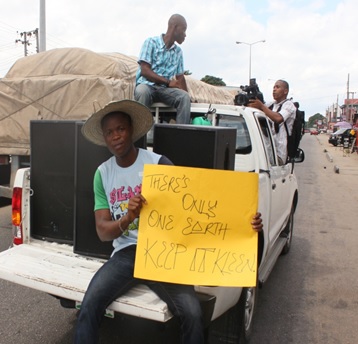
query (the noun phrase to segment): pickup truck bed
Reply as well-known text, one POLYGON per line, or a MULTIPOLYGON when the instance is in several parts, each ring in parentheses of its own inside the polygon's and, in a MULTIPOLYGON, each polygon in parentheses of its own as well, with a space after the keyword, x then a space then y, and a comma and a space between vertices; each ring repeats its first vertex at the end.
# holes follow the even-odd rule
MULTIPOLYGON (((7 250, 0 253, 0 264, 2 267, 0 274, 0 278, 28 287, 67 299, 82 301, 85 292, 88 284, 94 274, 103 263, 100 259, 88 258, 73 253, 73 248, 68 245, 53 243, 50 244, 39 241, 33 241, 31 245, 25 244, 15 247, 11 250, 7 250)), ((135 316, 165 322, 173 316, 168 309, 166 303, 160 299, 146 285, 138 285, 126 294, 119 298, 108 307, 113 311, 135 316)))

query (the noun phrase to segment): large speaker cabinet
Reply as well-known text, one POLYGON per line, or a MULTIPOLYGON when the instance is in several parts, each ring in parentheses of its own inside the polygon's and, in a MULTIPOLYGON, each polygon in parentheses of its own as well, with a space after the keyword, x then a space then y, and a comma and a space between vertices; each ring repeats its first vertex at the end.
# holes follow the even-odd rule
POLYGON ((156 124, 154 127, 153 151, 159 154, 167 156, 176 166, 183 166, 220 169, 229 170, 234 170, 235 160, 236 134, 236 129, 224 127, 199 126, 189 125, 156 124))
POLYGON ((75 151, 75 125, 73 121, 31 121, 30 125, 31 149, 31 188, 33 192, 30 203, 31 207, 31 235, 36 238, 46 240, 52 240, 57 242, 72 243, 73 239, 74 199, 74 173, 75 151))
MULTIPOLYGON (((74 244, 74 252, 90 256, 108 258, 113 249, 110 242, 101 242, 96 233, 94 215, 93 177, 97 167, 112 155, 107 148, 95 145, 85 139, 81 133, 83 122, 73 121, 32 121, 30 125, 31 141, 31 188, 33 192, 31 199, 31 228, 32 236, 39 239, 57 242, 74 244)), ((136 142, 136 146, 146 148, 145 137, 136 142)))

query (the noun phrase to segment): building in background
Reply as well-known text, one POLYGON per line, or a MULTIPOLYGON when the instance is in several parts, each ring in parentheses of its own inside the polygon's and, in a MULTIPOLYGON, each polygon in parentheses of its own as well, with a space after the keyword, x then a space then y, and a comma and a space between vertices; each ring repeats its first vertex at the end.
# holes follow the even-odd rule
POLYGON ((333 130, 334 126, 337 122, 341 122, 344 121, 349 123, 353 125, 357 122, 358 116, 358 99, 345 99, 343 105, 338 105, 338 102, 328 107, 326 111, 326 116, 328 125, 328 129, 333 130))
POLYGON ((341 120, 343 120, 353 124, 355 117, 355 116, 358 112, 358 99, 345 99, 344 103, 341 107, 342 111, 342 116, 341 120))

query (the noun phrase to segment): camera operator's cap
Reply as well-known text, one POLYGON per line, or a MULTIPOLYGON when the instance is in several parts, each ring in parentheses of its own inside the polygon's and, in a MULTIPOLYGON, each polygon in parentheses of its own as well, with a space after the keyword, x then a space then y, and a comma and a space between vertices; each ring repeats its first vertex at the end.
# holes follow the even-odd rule
POLYGON ((106 146, 101 125, 102 119, 108 114, 118 112, 124 113, 130 116, 132 122, 133 130, 132 141, 135 142, 143 136, 150 130, 154 123, 153 116, 148 107, 134 100, 124 99, 126 100, 114 101, 111 102, 88 118, 84 124, 81 131, 85 138, 94 143, 101 146, 106 146))

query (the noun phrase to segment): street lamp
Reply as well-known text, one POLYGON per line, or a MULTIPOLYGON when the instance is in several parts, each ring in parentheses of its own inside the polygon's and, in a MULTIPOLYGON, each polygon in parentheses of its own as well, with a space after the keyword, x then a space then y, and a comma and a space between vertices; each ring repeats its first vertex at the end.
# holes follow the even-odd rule
POLYGON ((251 76, 251 49, 252 45, 262 42, 263 43, 266 41, 264 40, 259 40, 261 41, 252 42, 254 43, 249 43, 238 41, 237 40, 236 44, 242 44, 249 45, 250 49, 249 48, 250 53, 249 58, 249 82, 250 84, 251 76))

